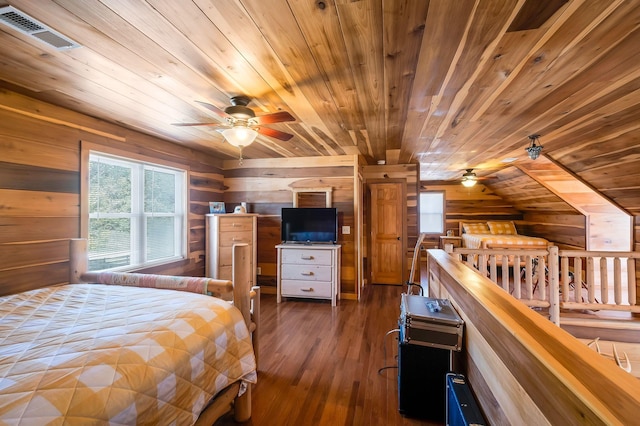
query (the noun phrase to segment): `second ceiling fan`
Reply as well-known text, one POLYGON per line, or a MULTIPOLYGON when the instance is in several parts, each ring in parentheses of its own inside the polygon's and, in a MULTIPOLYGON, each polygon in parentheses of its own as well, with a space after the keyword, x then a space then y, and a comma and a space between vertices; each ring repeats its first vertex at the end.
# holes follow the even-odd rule
POLYGON ((199 104, 205 107, 226 121, 223 123, 215 122, 193 123, 173 123, 177 126, 211 126, 219 128, 219 130, 232 145, 242 148, 250 145, 258 134, 275 138, 284 141, 288 141, 294 135, 270 128, 263 125, 285 122, 295 121, 295 119, 289 112, 283 111, 257 116, 253 110, 247 106, 251 100, 248 96, 243 95, 235 96, 230 99, 231 105, 222 110, 215 106, 206 102, 196 101, 199 104))
POLYGON ((475 169, 466 169, 466 171, 462 176, 461 182, 463 186, 467 187, 471 187, 475 185, 478 181, 483 180, 495 179, 493 178, 495 177, 487 176, 481 177, 477 176, 475 172, 472 171, 475 169))

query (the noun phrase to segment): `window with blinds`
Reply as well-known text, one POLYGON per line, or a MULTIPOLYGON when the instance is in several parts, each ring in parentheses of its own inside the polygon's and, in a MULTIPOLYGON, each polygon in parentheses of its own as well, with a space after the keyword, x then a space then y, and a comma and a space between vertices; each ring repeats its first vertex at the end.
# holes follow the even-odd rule
POLYGON ((185 217, 186 205, 186 171, 93 152, 89 156, 89 270, 124 269, 174 261, 185 257, 186 235, 185 217))
POLYGON ((444 223, 445 213, 444 209, 445 203, 444 192, 436 191, 430 192, 420 192, 419 206, 420 228, 420 233, 427 233, 442 234, 444 231, 444 223))

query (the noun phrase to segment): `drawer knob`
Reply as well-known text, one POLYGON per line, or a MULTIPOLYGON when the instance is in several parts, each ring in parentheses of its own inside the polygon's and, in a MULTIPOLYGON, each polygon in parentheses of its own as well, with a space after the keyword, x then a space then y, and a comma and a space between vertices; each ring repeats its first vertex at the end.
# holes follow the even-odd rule
POLYGON ((308 276, 312 276, 315 274, 311 271, 309 272, 301 272, 301 275, 308 276))
POLYGON ((302 288, 304 289, 301 289, 301 291, 306 292, 313 292, 314 290, 314 289, 310 287, 311 288, 306 289, 302 288))
POLYGON ((315 258, 312 256, 301 256, 301 259, 304 260, 312 260, 315 258))

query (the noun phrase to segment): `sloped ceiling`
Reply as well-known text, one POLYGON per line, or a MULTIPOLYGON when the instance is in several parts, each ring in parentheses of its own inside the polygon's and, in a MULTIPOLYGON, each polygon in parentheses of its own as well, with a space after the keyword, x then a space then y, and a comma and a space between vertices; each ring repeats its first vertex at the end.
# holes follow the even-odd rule
POLYGON ((517 210, 525 212, 539 212, 563 214, 582 214, 557 195, 539 184, 539 183, 516 167, 511 167, 495 173, 492 178, 484 182, 494 193, 505 199, 511 200, 517 210))
POLYGON ((510 156, 528 162, 524 152, 528 135, 539 133, 544 152, 635 215, 640 215, 640 54, 640 2, 617 0, 322 0, 101 0, 14 0, 10 4, 79 43, 81 48, 58 51, 14 29, 0 25, 0 86, 61 106, 207 152, 224 159, 237 158, 239 152, 211 127, 177 127, 172 123, 221 122, 221 118, 195 102, 200 100, 224 109, 232 95, 245 94, 253 99, 250 105, 258 115, 284 110, 292 113, 296 122, 268 126, 295 135, 289 142, 262 136, 243 153, 246 158, 266 158, 360 154, 371 164, 420 163, 422 180, 458 180, 465 168, 474 168, 482 176, 510 166, 501 161, 510 156))

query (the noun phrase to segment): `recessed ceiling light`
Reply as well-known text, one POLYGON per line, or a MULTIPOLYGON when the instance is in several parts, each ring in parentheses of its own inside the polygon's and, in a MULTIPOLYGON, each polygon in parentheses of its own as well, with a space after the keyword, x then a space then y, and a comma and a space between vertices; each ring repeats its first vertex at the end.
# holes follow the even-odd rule
POLYGON ((516 157, 509 157, 501 160, 502 163, 510 163, 515 161, 519 159, 516 157))

